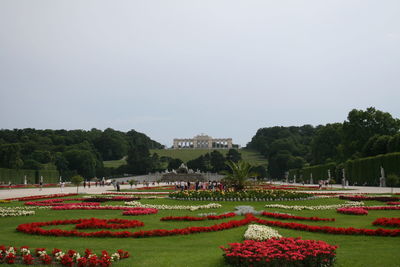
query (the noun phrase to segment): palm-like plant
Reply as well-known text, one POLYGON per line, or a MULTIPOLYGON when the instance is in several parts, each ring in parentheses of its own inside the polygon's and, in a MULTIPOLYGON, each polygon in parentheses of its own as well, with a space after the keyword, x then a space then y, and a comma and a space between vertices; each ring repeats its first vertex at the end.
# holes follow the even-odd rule
POLYGON ((243 190, 247 179, 251 177, 254 177, 258 175, 257 173, 252 171, 252 166, 247 162, 240 160, 240 161, 236 163, 232 161, 227 161, 226 163, 230 170, 228 171, 223 171, 222 174, 225 174, 224 181, 228 183, 231 186, 237 191, 243 190))

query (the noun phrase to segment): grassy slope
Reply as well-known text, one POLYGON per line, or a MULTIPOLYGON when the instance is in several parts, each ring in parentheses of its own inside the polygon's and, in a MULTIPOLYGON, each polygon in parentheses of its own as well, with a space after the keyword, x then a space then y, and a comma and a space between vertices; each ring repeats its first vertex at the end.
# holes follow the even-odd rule
MULTIPOLYGON (((130 251, 132 257, 117 263, 113 266, 199 266, 226 266, 223 261, 222 252, 218 247, 229 243, 242 241, 246 226, 218 232, 195 234, 184 236, 158 237, 138 239, 130 238, 88 238, 66 237, 48 237, 23 234, 15 231, 17 225, 23 223, 64 219, 97 217, 98 218, 128 218, 122 216, 120 211, 63 211, 37 210, 37 214, 33 216, 22 217, 0 218, 0 244, 18 246, 27 245, 33 248, 44 247, 50 250, 55 247, 63 249, 78 249, 81 253, 86 248, 91 248, 98 252, 104 249, 113 251, 119 248, 130 251)), ((400 248, 400 237, 387 237, 353 236, 322 234, 276 228, 282 236, 302 237, 304 239, 316 239, 325 241, 339 246, 337 256, 337 266, 398 266, 398 252, 400 248)), ((159 228, 164 229, 182 228, 189 226, 202 226, 211 225, 229 220, 190 222, 163 222, 158 219, 164 216, 196 215, 199 213, 232 211, 236 205, 251 205, 260 211, 266 203, 258 202, 219 202, 224 206, 219 210, 181 211, 164 211, 160 210, 158 214, 131 217, 129 218, 143 221, 146 225, 140 229, 146 230, 159 228)), ((337 222, 316 222, 292 221, 301 223, 332 226, 378 228, 371 225, 372 221, 380 217, 400 217, 400 211, 370 211, 369 216, 357 216, 338 214, 335 210, 321 211, 292 211, 276 209, 269 209, 269 211, 279 211, 304 216, 335 217, 337 222)), ((141 203, 195 205, 209 203, 204 201, 181 201, 165 199, 142 200, 141 203)), ((273 203, 308 205, 343 203, 340 199, 322 199, 293 202, 275 202, 273 203)), ((0 206, 21 205, 21 203, 11 203, 9 204, 0 204, 0 206)), ((367 205, 383 205, 379 202, 368 202, 367 205)), ((72 226, 59 226, 64 229, 72 229, 72 226)))
MULTIPOLYGON (((174 158, 178 158, 185 162, 196 158, 207 153, 213 150, 201 149, 185 149, 177 150, 167 149, 169 150, 163 149, 154 149, 149 151, 151 154, 156 153, 160 156, 166 156, 174 158)), ((267 167, 267 160, 262 156, 258 152, 249 150, 242 150, 244 149, 238 151, 242 154, 242 158, 247 161, 253 165, 262 165, 267 167)), ((119 160, 103 161, 105 167, 112 167, 116 168, 126 163, 125 159, 119 160)), ((229 150, 223 149, 217 150, 225 155, 229 150)))
MULTIPOLYGON (((169 150, 161 149, 156 150, 151 150, 150 153, 156 153, 160 156, 166 156, 174 158, 178 158, 185 162, 196 158, 214 150, 202 149, 183 149, 179 150, 167 149, 169 150)), ((247 161, 253 165, 262 165, 267 166, 267 160, 261 156, 258 152, 249 150, 244 150, 243 149, 239 150, 242 155, 243 160, 247 161)), ((217 150, 224 155, 229 151, 226 149, 217 150)))

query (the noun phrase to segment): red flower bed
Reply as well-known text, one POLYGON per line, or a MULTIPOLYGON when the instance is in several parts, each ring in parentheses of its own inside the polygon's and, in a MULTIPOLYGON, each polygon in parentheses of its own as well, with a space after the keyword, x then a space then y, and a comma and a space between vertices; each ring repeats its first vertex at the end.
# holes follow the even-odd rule
POLYGON ((338 208, 337 211, 339 213, 353 215, 368 215, 368 210, 365 209, 361 207, 351 207, 349 208, 338 208))
POLYGON ((50 265, 55 266, 60 265, 64 266, 91 267, 106 267, 111 266, 111 262, 130 257, 129 252, 118 249, 116 253, 110 255, 107 251, 103 250, 100 255, 93 254, 90 249, 86 249, 85 253, 82 257, 78 258, 79 253, 74 250, 69 250, 65 254, 61 249, 54 248, 52 252, 48 254, 45 248, 36 248, 34 253, 31 254, 28 246, 24 246, 19 249, 14 246, 13 252, 7 253, 5 252, 11 247, 6 247, 2 245, 0 247, 0 263, 13 264, 38 265, 50 265))
POLYGON ((376 225, 389 226, 396 227, 400 227, 400 218, 378 218, 371 224, 376 225))
POLYGON ((224 252, 224 257, 227 263, 236 266, 304 266, 310 267, 325 266, 333 266, 336 254, 335 252, 337 247, 326 243, 322 241, 312 240, 303 240, 299 238, 281 238, 279 239, 273 238, 266 241, 259 241, 247 240, 242 243, 230 243, 228 248, 220 247, 224 252))
POLYGON ((114 197, 93 197, 84 199, 83 201, 88 202, 99 202, 116 201, 131 201, 140 200, 140 198, 138 197, 130 197, 120 196, 116 196, 114 197))
POLYGON ((163 217, 159 220, 164 221, 195 221, 212 220, 216 220, 220 219, 233 217, 237 215, 234 213, 226 213, 228 214, 216 215, 212 215, 196 217, 188 216, 175 217, 173 216, 163 217))
POLYGON ((338 198, 353 201, 367 201, 372 200, 385 202, 392 201, 400 200, 400 197, 393 197, 375 196, 365 196, 361 195, 345 196, 342 195, 338 198))
POLYGON ((24 203, 25 205, 36 206, 69 206, 67 205, 74 206, 78 206, 76 205, 83 206, 99 206, 100 204, 101 203, 89 202, 82 203, 84 202, 74 203, 64 203, 64 201, 77 200, 85 200, 81 198, 77 198, 75 199, 52 199, 41 201, 29 201, 24 203))
POLYGON ((303 224, 295 223, 288 223, 276 221, 270 221, 258 219, 251 215, 253 221, 262 224, 270 226, 274 226, 284 228, 304 231, 325 233, 332 234, 357 235, 382 236, 400 236, 400 229, 390 230, 392 229, 375 229, 355 228, 351 227, 347 228, 338 227, 322 226, 315 226, 303 224))
POLYGON ((108 219, 110 220, 102 219, 93 218, 89 219, 83 219, 80 224, 76 224, 75 228, 78 229, 119 229, 132 228, 142 226, 144 226, 144 223, 136 220, 113 219, 108 219))
POLYGON ((170 193, 168 192, 153 192, 149 193, 145 192, 104 192, 106 193, 102 193, 102 195, 167 195, 170 193))
POLYGON ((123 211, 122 215, 133 216, 142 215, 155 214, 159 211, 158 210, 153 208, 146 208, 137 207, 133 208, 128 209, 130 210, 123 211))
POLYGON ((385 204, 392 205, 400 205, 400 202, 388 202, 385 204))
POLYGON ((13 200, 24 201, 28 201, 40 199, 44 199, 60 197, 73 196, 79 195, 75 193, 67 193, 65 194, 58 194, 44 195, 32 196, 16 198, 9 198, 5 200, 13 200))
POLYGON ((400 210, 400 206, 366 206, 362 207, 363 209, 370 210, 400 210))
POLYGON ((91 237, 132 237, 136 238, 158 236, 185 235, 195 233, 219 231, 233 228, 249 224, 254 219, 248 214, 246 218, 238 221, 231 221, 211 226, 197 227, 188 227, 186 228, 169 230, 161 229, 133 232, 126 231, 118 232, 105 231, 91 232, 80 232, 76 230, 66 230, 56 229, 46 230, 42 228, 44 226, 57 225, 80 224, 85 219, 71 220, 40 222, 22 224, 17 227, 17 231, 23 232, 28 234, 32 234, 48 236, 68 236, 91 237))
POLYGON ((335 219, 333 218, 325 218, 313 217, 309 217, 295 216, 286 214, 276 213, 263 212, 261 215, 263 216, 276 218, 283 219, 291 219, 300 220, 319 221, 335 221, 335 219))
MULTIPOLYGON (((17 231, 24 232, 30 234, 34 234, 46 236, 68 236, 91 237, 128 237, 132 235, 132 233, 128 231, 118 232, 105 231, 89 232, 82 232, 75 230, 68 230, 54 229, 46 230, 42 228, 43 226, 58 225, 64 225, 73 224, 80 225, 84 228, 89 219, 77 219, 75 220, 58 220, 46 222, 35 222, 26 224, 22 224, 17 227, 17 231)), ((113 221, 93 218, 89 220, 95 221, 98 220, 98 227, 97 227, 96 223, 89 228, 102 228, 101 226, 104 226, 104 228, 118 229, 118 227, 122 225, 116 224, 116 228, 112 228, 112 226, 108 226, 106 225, 113 221)), ((144 225, 141 221, 132 220, 131 224, 136 226, 142 226, 144 225)), ((122 220, 125 221, 125 225, 127 225, 127 220, 122 220)), ((125 226, 120 228, 126 228, 125 226)))

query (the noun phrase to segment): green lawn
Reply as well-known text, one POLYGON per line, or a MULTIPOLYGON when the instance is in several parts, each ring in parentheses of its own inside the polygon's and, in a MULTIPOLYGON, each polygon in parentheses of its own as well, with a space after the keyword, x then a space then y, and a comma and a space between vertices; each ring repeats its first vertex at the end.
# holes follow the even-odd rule
MULTIPOLYGON (((210 150, 206 149, 175 149, 177 150, 171 149, 154 149, 149 152, 156 153, 160 156, 166 156, 174 158, 178 158, 185 162, 196 158, 200 156, 213 151, 214 149, 210 150)), ((240 149, 239 151, 242 155, 242 159, 246 161, 253 165, 260 165, 267 166, 267 160, 262 155, 255 151, 249 150, 240 149)), ((218 149, 218 151, 224 155, 229 151, 226 149, 218 149)))
MULTIPOLYGON (((144 230, 181 228, 189 226, 206 226, 228 221, 233 218, 215 221, 183 222, 164 222, 159 219, 164 216, 177 216, 190 215, 195 216, 200 213, 215 212, 219 213, 231 211, 238 205, 251 205, 258 210, 263 210, 264 204, 314 205, 343 203, 343 200, 335 199, 321 199, 315 200, 284 202, 219 202, 223 207, 219 209, 192 211, 170 210, 160 210, 158 214, 129 217, 122 216, 120 211, 65 211, 37 210, 34 216, 0 218, 0 244, 18 246, 28 245, 32 248, 44 247, 50 250, 56 247, 64 250, 71 249, 78 249, 82 254, 85 248, 92 248, 98 253, 104 249, 112 252, 120 248, 130 252, 131 258, 118 262, 113 266, 188 266, 193 267, 216 266, 220 267, 225 266, 219 246, 234 242, 241 242, 247 226, 216 232, 195 234, 182 236, 139 238, 89 238, 67 237, 54 237, 31 235, 17 232, 15 228, 21 223, 96 217, 109 219, 113 218, 134 219, 145 222, 145 226, 140 228, 144 230)), ((336 235, 291 230, 280 228, 274 228, 284 237, 301 237, 305 239, 317 239, 339 246, 337 253, 337 266, 399 266, 399 257, 397 253, 400 249, 400 237, 383 237, 336 235)), ((304 216, 316 216, 328 218, 336 218, 336 222, 309 222, 289 220, 295 222, 316 225, 322 225, 339 227, 378 228, 371 225, 372 221, 380 217, 400 217, 400 211, 369 211, 369 215, 365 216, 344 215, 338 214, 335 210, 319 211, 297 211, 274 209, 267 209, 271 212, 275 211, 304 216)), ((210 203, 210 201, 182 201, 167 199, 142 199, 141 203, 163 204, 196 205, 210 203)), ((0 204, 0 207, 9 206, 22 206, 21 202, 0 204)), ((368 201, 367 205, 384 205, 383 203, 368 201)), ((72 229, 72 226, 63 226, 62 229, 72 229)), ((123 202, 107 202, 117 205, 123 202)), ((238 219, 244 218, 240 216, 232 219, 238 219)))
MULTIPOLYGON (((160 156, 166 156, 174 158, 178 158, 185 162, 196 158, 200 156, 213 151, 214 150, 200 149, 182 149, 178 150, 168 149, 154 149, 150 150, 150 154, 156 153, 160 156)), ((262 155, 255 151, 249 150, 240 149, 239 151, 242 155, 242 159, 248 162, 253 165, 262 165, 267 168, 268 163, 267 159, 265 159, 262 155)), ((121 159, 118 160, 103 161, 104 167, 112 167, 116 168, 126 163, 126 159, 121 159)), ((224 156, 229 151, 226 149, 218 149, 224 156)))
POLYGON ((116 168, 124 164, 126 164, 126 160, 124 159, 120 159, 122 160, 117 160, 103 161, 104 167, 111 167, 116 168))

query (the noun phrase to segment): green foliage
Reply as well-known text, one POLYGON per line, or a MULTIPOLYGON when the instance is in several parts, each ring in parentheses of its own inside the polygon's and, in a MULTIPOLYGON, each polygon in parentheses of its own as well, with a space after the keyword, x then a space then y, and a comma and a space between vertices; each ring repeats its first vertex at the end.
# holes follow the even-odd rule
POLYGON ((78 189, 80 184, 82 183, 84 179, 83 177, 79 175, 74 175, 76 176, 71 177, 71 183, 76 186, 77 186, 77 192, 78 194, 78 189))
POLYGON ((394 118, 388 113, 377 110, 371 106, 364 111, 354 109, 350 111, 347 118, 348 120, 343 123, 343 133, 344 137, 343 140, 345 156, 348 158, 355 154, 356 152, 360 152, 369 139, 375 135, 389 135, 391 136, 397 134, 400 128, 400 121, 394 118))
POLYGON ((65 158, 68 162, 68 167, 70 170, 74 170, 79 174, 86 178, 91 178, 95 176, 96 176, 96 169, 97 163, 95 155, 91 152, 87 150, 74 150, 76 149, 67 151, 63 154, 65 158))
POLYGON ((398 175, 394 174, 389 174, 386 179, 386 185, 390 187, 395 187, 400 185, 400 177, 398 175))
POLYGON ((144 145, 149 148, 162 148, 162 145, 152 140, 144 134, 132 130, 126 133, 118 131, 109 128, 104 131, 93 129, 89 131, 79 130, 44 130, 26 129, 0 130, 0 167, 17 169, 24 168, 44 169, 46 165, 55 165, 62 176, 68 178, 77 173, 88 178, 94 177, 98 173, 105 173, 108 171, 103 169, 103 159, 120 159, 127 154, 128 146, 144 145))
POLYGON ((243 190, 246 182, 249 178, 258 176, 258 174, 253 171, 252 170, 253 167, 247 162, 241 160, 237 163, 231 161, 227 161, 226 163, 229 169, 228 171, 224 171, 221 173, 225 174, 225 176, 223 180, 230 186, 232 187, 237 191, 243 190))
POLYGON ((171 170, 174 169, 176 169, 174 170, 178 169, 183 162, 181 159, 170 159, 170 161, 169 161, 167 169, 171 170))
POLYGON ((143 144, 139 145, 137 145, 131 146, 128 152, 127 163, 127 170, 132 174, 147 174, 152 168, 153 163, 147 146, 143 144))
POLYGON ((267 200, 286 199, 286 200, 307 198, 312 196, 312 194, 291 191, 285 190, 252 190, 230 191, 219 191, 201 190, 199 191, 177 191, 169 193, 169 197, 173 198, 182 199, 195 199, 199 200, 201 199, 222 200, 231 199, 242 200, 246 200, 263 199, 267 200))
POLYGON ((242 156, 240 152, 236 149, 229 149, 228 153, 226 155, 226 160, 229 160, 237 163, 239 161, 242 159, 242 156))

